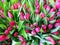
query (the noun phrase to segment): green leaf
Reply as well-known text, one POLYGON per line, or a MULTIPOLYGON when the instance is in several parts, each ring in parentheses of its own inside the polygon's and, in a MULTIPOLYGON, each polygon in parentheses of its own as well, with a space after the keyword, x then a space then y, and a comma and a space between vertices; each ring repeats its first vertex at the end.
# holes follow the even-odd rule
POLYGON ((42 28, 40 30, 41 33, 44 32, 42 28))
POLYGON ((26 33, 24 29, 21 30, 21 34, 24 38, 28 39, 27 33, 26 33))
POLYGON ((7 28, 4 24, 0 24, 0 26, 2 29, 6 29, 7 28))
POLYGON ((56 27, 56 28, 51 30, 51 33, 53 33, 59 30, 60 30, 60 26, 56 27))
POLYGON ((12 41, 12 45, 21 45, 21 42, 17 42, 13 40, 12 41))
POLYGON ((55 20, 51 20, 53 21, 49 21, 49 23, 53 24, 57 21, 55 20))
POLYGON ((18 26, 18 31, 20 31, 23 25, 24 21, 21 21, 20 19, 18 26))
POLYGON ((47 25, 48 24, 47 17, 43 18, 43 23, 47 25))
POLYGON ((60 39, 60 37, 59 37, 56 35, 51 34, 51 36, 55 38, 56 39, 60 39))
POLYGON ((55 13, 56 12, 51 12, 50 14, 49 12, 49 17, 52 17, 55 13))
POLYGON ((34 9, 32 5, 33 5, 31 2, 31 0, 28 0, 29 5, 31 9, 31 12, 34 13, 34 9))
POLYGON ((35 19, 37 23, 38 22, 40 21, 40 16, 38 14, 35 19))
POLYGON ((54 8, 55 4, 54 0, 49 0, 51 6, 52 5, 54 8))
POLYGON ((10 0, 10 3, 13 4, 18 2, 18 0, 10 0))

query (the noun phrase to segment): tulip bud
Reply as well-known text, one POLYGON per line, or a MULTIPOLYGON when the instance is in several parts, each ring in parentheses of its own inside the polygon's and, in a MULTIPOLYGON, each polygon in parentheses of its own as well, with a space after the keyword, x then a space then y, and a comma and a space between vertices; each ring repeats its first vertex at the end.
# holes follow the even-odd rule
POLYGON ((53 27, 52 23, 51 25, 50 23, 48 26, 49 29, 52 29, 53 27))
POLYGON ((5 35, 0 35, 0 42, 1 42, 5 40, 5 35))
POLYGON ((57 31, 52 34, 58 35, 60 33, 57 31))
POLYGON ((27 45, 27 43, 28 42, 24 41, 23 40, 22 45, 27 45))
POLYGON ((55 23, 55 27, 56 27, 60 26, 60 23, 55 23))
POLYGON ((31 15, 27 13, 24 17, 26 20, 29 20, 30 16, 31 15))
POLYGON ((11 32, 9 30, 5 30, 5 32, 3 32, 7 35, 11 32))
POLYGON ((17 4, 15 4, 13 5, 14 9, 18 9, 18 8, 17 4))
POLYGON ((37 27, 35 30, 37 33, 40 32, 40 27, 37 27))
POLYGON ((56 4, 56 8, 59 9, 60 7, 60 2, 57 2, 56 4))
POLYGON ((19 36, 19 39, 22 43, 24 41, 24 37, 23 36, 19 36))
POLYGON ((9 18, 13 18, 13 15, 9 10, 8 13, 9 18))
POLYGON ((46 29, 47 28, 46 25, 42 25, 42 29, 46 29))
POLYGON ((17 5, 19 7, 21 7, 22 6, 20 2, 18 2, 17 5))
POLYGON ((57 17, 60 17, 60 12, 57 12, 57 17))
POLYGON ((15 32, 14 35, 14 37, 17 37, 18 36, 18 32, 15 32))
POLYGON ((55 42, 53 38, 49 36, 45 38, 47 39, 46 40, 50 41, 52 44, 55 44, 55 42))
POLYGON ((9 23, 12 28, 15 24, 15 23, 16 22, 12 21, 9 23))
POLYGON ((28 33, 31 32, 29 30, 25 30, 27 34, 28 33))
POLYGON ((20 19, 23 20, 24 20, 24 16, 23 12, 20 12, 20 19))
POLYGON ((42 12, 40 15, 40 18, 44 18, 45 16, 44 12, 43 14, 42 12))
POLYGON ((36 9, 35 12, 37 14, 39 14, 40 10, 38 9, 36 9))
POLYGON ((60 23, 60 19, 58 19, 57 18, 56 23, 60 23))
POLYGON ((32 36, 36 35, 36 31, 34 30, 31 31, 32 36))

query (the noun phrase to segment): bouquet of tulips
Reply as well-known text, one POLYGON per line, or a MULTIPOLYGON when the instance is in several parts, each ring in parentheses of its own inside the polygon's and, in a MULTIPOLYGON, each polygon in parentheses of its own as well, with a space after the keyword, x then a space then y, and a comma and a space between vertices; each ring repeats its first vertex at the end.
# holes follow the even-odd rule
POLYGON ((60 45, 60 0, 0 0, 0 45, 60 45))

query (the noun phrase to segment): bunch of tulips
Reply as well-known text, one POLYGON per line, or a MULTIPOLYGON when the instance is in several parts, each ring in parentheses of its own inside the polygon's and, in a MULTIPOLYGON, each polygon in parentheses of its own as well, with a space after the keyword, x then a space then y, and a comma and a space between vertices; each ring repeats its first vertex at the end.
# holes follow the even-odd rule
POLYGON ((1 0, 0 3, 0 45, 60 45, 60 0, 1 0), (17 42, 21 42, 18 44, 13 44, 13 41, 17 42))

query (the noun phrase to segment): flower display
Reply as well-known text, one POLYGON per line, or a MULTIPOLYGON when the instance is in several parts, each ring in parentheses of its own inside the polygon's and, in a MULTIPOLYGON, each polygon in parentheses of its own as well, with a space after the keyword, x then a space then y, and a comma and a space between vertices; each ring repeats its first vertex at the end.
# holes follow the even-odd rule
POLYGON ((60 45, 60 0, 0 0, 0 45, 60 45))

